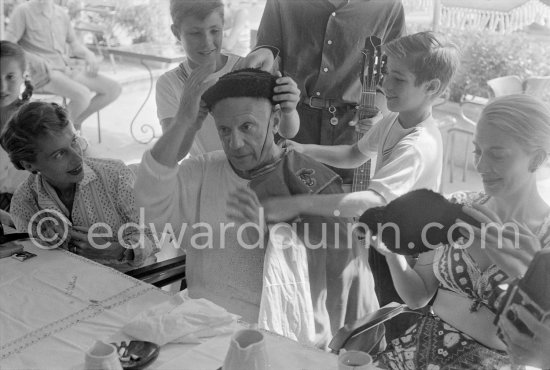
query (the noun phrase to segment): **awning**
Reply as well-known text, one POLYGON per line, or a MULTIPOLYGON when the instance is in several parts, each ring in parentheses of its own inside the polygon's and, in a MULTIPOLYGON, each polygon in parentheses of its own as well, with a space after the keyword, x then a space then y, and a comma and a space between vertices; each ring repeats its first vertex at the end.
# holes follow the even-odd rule
POLYGON ((486 30, 504 33, 512 32, 525 27, 535 22, 543 25, 550 24, 550 6, 539 0, 441 0, 440 12, 438 22, 440 27, 447 27, 464 30, 486 30))

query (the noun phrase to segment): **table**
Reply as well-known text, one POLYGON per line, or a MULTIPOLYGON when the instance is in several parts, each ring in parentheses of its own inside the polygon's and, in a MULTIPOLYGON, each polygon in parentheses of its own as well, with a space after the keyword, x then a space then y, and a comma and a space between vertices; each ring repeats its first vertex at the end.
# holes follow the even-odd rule
POLYGON ((150 124, 142 124, 140 128, 142 133, 151 133, 150 138, 143 140, 136 137, 134 133, 134 125, 135 121, 149 99, 153 89, 154 77, 151 69, 146 63, 146 61, 169 63, 178 63, 184 60, 183 50, 176 45, 170 44, 143 43, 126 46, 105 46, 87 45, 87 47, 102 54, 107 53, 128 58, 136 59, 148 70, 150 85, 146 97, 135 114, 130 124, 130 132, 132 137, 139 143, 147 144, 156 137, 154 129, 150 124))
MULTIPOLYGON (((81 369, 85 353, 98 338, 108 342, 131 339, 119 330, 141 311, 170 299, 170 294, 112 269, 63 250, 41 250, 26 240, 24 249, 38 255, 22 263, 10 257, 0 260, 0 369, 81 369)), ((159 357, 149 369, 216 369, 221 366, 229 345, 230 334, 210 339, 200 345, 182 344, 170 344, 163 346, 159 357)), ((337 357, 329 353, 303 346, 288 339, 266 332, 266 338, 272 369, 337 369, 337 357)))

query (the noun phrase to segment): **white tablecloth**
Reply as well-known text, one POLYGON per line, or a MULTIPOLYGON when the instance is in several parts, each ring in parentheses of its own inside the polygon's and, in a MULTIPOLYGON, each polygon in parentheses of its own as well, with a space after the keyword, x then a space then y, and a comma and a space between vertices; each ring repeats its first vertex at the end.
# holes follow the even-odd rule
MULTIPOLYGON (((63 250, 40 250, 30 242, 25 242, 25 250, 36 253, 37 257, 21 262, 11 258, 0 259, 0 369, 82 369, 84 354, 96 340, 117 341, 130 340, 119 329, 141 311, 169 299, 169 294, 151 285, 143 283, 119 272, 63 250)), ((216 369, 221 366, 229 345, 230 335, 210 339, 199 345, 168 344, 162 347, 159 357, 150 369, 216 369)), ((266 333, 271 369, 337 369, 336 356, 313 348, 306 348, 288 339, 266 333)))

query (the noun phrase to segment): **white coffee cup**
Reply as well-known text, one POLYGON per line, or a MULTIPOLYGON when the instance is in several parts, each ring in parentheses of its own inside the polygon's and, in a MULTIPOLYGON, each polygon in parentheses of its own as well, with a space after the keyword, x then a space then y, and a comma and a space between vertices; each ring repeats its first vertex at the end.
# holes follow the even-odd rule
POLYGON ((229 349, 224 362, 223 369, 226 370, 240 370, 245 369, 266 370, 268 367, 268 363, 267 354, 264 336, 260 331, 251 329, 244 329, 235 333, 231 339, 229 349))
POLYGON ((122 370, 122 368, 117 351, 115 346, 98 340, 86 354, 85 357, 85 364, 84 368, 87 370, 122 370))
POLYGON ((340 354, 338 360, 338 370, 367 370, 374 369, 372 357, 366 352, 350 350, 340 354))

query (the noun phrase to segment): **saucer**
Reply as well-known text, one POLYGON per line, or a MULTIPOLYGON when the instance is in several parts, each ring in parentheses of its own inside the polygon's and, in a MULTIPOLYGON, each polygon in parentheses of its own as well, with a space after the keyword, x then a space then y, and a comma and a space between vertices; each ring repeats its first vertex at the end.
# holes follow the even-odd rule
POLYGON ((142 369, 148 366, 155 361, 159 354, 160 348, 157 344, 146 341, 133 340, 128 342, 112 343, 117 349, 122 368, 126 370, 133 370, 142 369))

